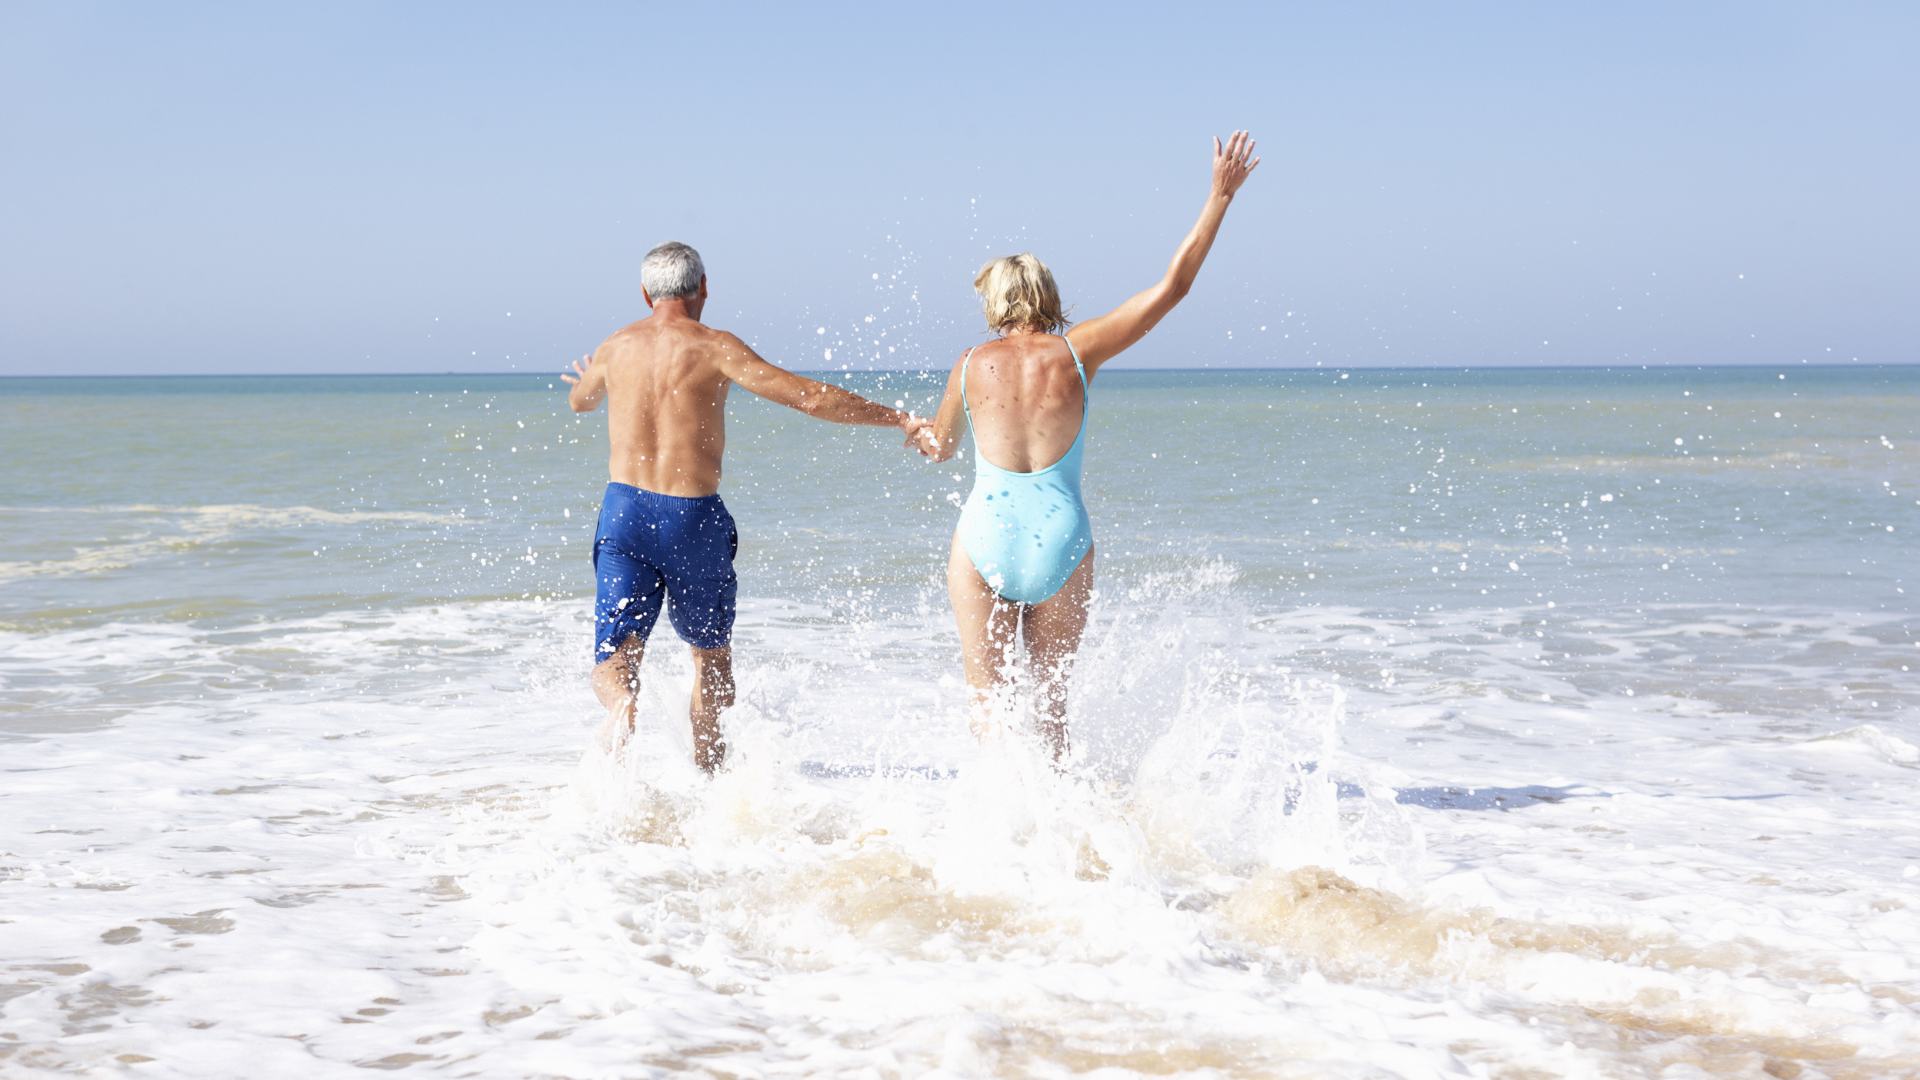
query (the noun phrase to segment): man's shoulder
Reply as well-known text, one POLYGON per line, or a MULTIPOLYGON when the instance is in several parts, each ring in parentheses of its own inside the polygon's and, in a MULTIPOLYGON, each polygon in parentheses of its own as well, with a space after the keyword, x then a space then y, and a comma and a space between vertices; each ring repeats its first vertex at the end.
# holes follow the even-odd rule
POLYGON ((626 349, 643 343, 651 336, 644 319, 617 329, 610 333, 602 342, 601 349, 626 349))
POLYGON ((697 349, 726 340, 732 336, 697 322, 684 320, 663 324, 646 318, 616 330, 606 338, 603 346, 625 351, 634 350, 652 351, 660 349, 679 350, 691 346, 697 349))
POLYGON ((719 327, 695 320, 687 320, 674 323, 675 331, 686 334, 689 338, 710 341, 738 340, 731 332, 719 327))
POLYGON ((713 359, 751 353, 751 349, 736 333, 720 328, 699 324, 699 331, 690 333, 687 340, 713 359))
POLYGON ((740 358, 753 355, 751 348, 732 332, 691 320, 674 320, 669 323, 650 323, 644 320, 615 333, 606 343, 615 353, 633 357, 643 357, 652 362, 665 364, 680 370, 695 368, 710 370, 723 377, 740 358))
POLYGON ((625 336, 638 339, 660 339, 673 338, 690 342, 738 341, 737 337, 728 331, 692 319, 677 319, 670 322, 662 322, 652 319, 642 319, 615 332, 614 337, 625 336))

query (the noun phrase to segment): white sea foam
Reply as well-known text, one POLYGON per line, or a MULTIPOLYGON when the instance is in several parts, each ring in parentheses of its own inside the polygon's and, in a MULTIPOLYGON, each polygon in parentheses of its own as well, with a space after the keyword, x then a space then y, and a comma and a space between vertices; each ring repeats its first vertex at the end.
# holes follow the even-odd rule
POLYGON ((269 506, 248 504, 172 506, 144 504, 61 507, 33 506, 0 506, 0 521, 7 515, 43 515, 111 518, 120 526, 115 536, 83 538, 76 536, 68 542, 72 555, 59 558, 0 561, 0 584, 30 578, 104 574, 130 568, 157 557, 218 544, 250 532, 298 530, 309 526, 420 525, 453 525, 464 520, 456 515, 409 511, 339 511, 306 506, 269 506))
POLYGON ((1920 749, 1911 742, 1884 731, 1874 724, 1862 724, 1825 735, 1813 741, 1828 743, 1849 743, 1861 746, 1895 764, 1906 766, 1920 766, 1920 749))
MULTIPOLYGON (((1725 642, 1726 617, 1694 610, 1665 629, 1584 626, 1614 651, 1588 662, 1618 686, 1555 705, 1571 673, 1461 643, 1517 616, 1491 612, 1411 623, 1354 612, 1301 612, 1253 621, 1218 603, 1229 566, 1114 589, 1104 602, 1083 667, 1076 771, 1058 777, 1020 737, 977 744, 964 732, 957 679, 924 680, 951 660, 937 614, 863 623, 824 661, 825 613, 792 602, 748 604, 741 621, 741 704, 729 717, 733 767, 711 782, 686 765, 686 660, 669 646, 650 659, 642 733, 622 763, 585 750, 592 718, 578 605, 497 601, 147 635, 121 625, 7 642, 9 687, 32 671, 98 687, 129 648, 156 666, 186 662, 193 678, 118 696, 115 726, 7 744, 0 945, 13 987, 0 1018, 9 1067, 203 1076, 343 1074, 358 1067, 449 1069, 486 1076, 668 1074, 1059 1075, 1087 1070, 1228 1075, 1631 1075, 1653 1071, 1871 1076, 1920 1067, 1920 911, 1912 903, 1911 744, 1876 727, 1772 738, 1766 714, 1719 712, 1720 735, 1674 737, 1697 702, 1634 675, 1659 642, 1725 642), (1339 664, 1395 671, 1394 683, 1340 675, 1339 664), (1859 794, 1842 817, 1825 791, 1842 782, 1859 794), (1837 738, 1869 752, 1806 756, 1837 738)), ((1771 632, 1872 639, 1872 628, 1775 611, 1771 632)))

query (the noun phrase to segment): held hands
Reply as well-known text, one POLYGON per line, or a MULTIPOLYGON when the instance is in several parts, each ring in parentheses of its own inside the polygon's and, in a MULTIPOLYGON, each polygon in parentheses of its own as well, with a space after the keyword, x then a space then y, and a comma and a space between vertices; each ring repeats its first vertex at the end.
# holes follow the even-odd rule
POLYGON ((902 413, 899 425, 905 436, 904 446, 917 450, 923 457, 935 457, 938 447, 937 438, 934 434, 931 420, 908 413, 902 413))
POLYGON ((1241 130, 1233 132, 1224 148, 1216 135, 1213 140, 1212 188, 1215 195, 1230 200, 1261 160, 1251 155, 1255 144, 1248 131, 1241 130))

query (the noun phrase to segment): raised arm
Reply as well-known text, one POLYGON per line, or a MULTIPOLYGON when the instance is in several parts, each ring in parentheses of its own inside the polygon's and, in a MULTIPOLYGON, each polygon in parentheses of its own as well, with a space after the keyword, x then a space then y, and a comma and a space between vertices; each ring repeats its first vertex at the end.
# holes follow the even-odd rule
POLYGON ((1230 202, 1261 159, 1252 155, 1254 142, 1246 131, 1235 131, 1224 147, 1215 137, 1211 189, 1198 220, 1179 247, 1165 273, 1158 283, 1135 295, 1109 313, 1074 325, 1068 333, 1090 375, 1097 367, 1136 343, 1188 294, 1218 232, 1230 202))
POLYGON ((575 413, 589 412, 598 407, 606 395, 605 367, 593 365, 595 354, 589 354, 571 365, 572 374, 562 372, 561 379, 569 385, 569 405, 575 413))
POLYGON ((844 424, 897 427, 911 439, 927 422, 903 411, 875 403, 842 388, 803 377, 767 362, 736 336, 726 335, 719 362, 721 374, 750 392, 818 419, 844 424))

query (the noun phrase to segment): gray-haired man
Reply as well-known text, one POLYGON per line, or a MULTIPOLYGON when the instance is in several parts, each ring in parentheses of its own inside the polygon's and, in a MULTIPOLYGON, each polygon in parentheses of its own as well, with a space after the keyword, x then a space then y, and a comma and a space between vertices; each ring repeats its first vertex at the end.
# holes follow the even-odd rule
POLYGON ((665 242, 647 253, 642 265, 643 296, 652 314, 612 334, 566 376, 572 410, 585 413, 608 401, 611 467, 592 552, 597 582, 593 687, 609 714, 605 732, 610 746, 633 731, 640 665, 646 641, 665 602, 675 631, 691 648, 697 678, 690 707, 694 763, 709 772, 718 767, 726 755, 717 717, 735 701, 730 648, 737 582, 733 567, 738 532, 718 493, 725 442, 725 400, 732 384, 815 417, 839 423, 899 427, 910 445, 923 447, 926 421, 835 387, 790 373, 764 360, 736 336, 698 321, 709 291, 699 254, 683 243, 665 242))

